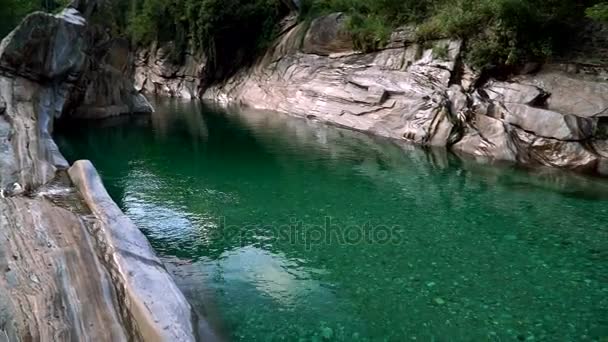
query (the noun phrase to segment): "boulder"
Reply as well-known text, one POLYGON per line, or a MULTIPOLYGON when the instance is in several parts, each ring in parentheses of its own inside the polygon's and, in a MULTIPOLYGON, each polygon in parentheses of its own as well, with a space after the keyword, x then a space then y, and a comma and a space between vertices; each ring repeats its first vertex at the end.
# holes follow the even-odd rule
POLYGON ((353 52, 354 48, 352 36, 346 26, 348 18, 344 13, 334 13, 329 15, 313 20, 308 31, 304 37, 303 46, 303 52, 311 54, 315 54, 323 56, 328 56, 335 53, 353 52))
POLYGON ((387 49, 394 49, 403 48, 413 43, 417 42, 416 27, 414 26, 402 26, 392 31, 389 41, 385 47, 387 49))
POLYGON ((480 158, 485 161, 490 160, 517 161, 517 152, 516 147, 510 139, 508 128, 503 121, 483 115, 476 115, 469 123, 461 140, 452 146, 452 149, 457 152, 463 152, 469 155, 480 158))
POLYGON ((84 44, 83 33, 85 28, 84 21, 74 10, 68 9, 58 15, 53 15, 41 12, 36 12, 27 16, 19 26, 4 39, 0 45, 0 67, 10 73, 37 80, 51 80, 66 79, 71 75, 78 75, 82 67, 85 57, 83 51, 84 44))
POLYGON ((547 95, 542 89, 532 85, 518 83, 516 82, 507 82, 491 81, 483 87, 483 89, 478 90, 484 96, 493 101, 499 101, 505 103, 510 103, 532 105, 536 102, 547 96, 547 95))
POLYGON ((539 137, 529 132, 514 128, 512 131, 512 139, 518 150, 518 162, 525 164, 535 164, 584 172, 595 173, 598 168, 599 156, 592 152, 586 149, 582 143, 574 141, 564 141, 539 137))
MULTIPOLYGON (((12 198, 4 191, 5 198, 0 198, 0 221, 2 225, 0 247, 0 262, 3 266, 3 281, 0 287, 0 324, 3 328, 0 334, 0 341, 54 341, 58 340, 120 342, 137 340, 129 337, 134 333, 123 325, 116 300, 123 300, 114 296, 112 290, 112 278, 98 257, 87 231, 94 228, 90 218, 85 219, 71 211, 56 205, 42 195, 28 196, 16 196, 20 191, 14 183, 10 189, 12 198)), ((79 202, 77 194, 71 188, 57 188, 64 196, 55 199, 79 202)))
POLYGON ((597 123, 597 119, 579 117, 574 115, 563 115, 559 113, 548 110, 532 107, 524 104, 510 103, 504 103, 505 109, 503 113, 504 121, 510 124, 532 133, 540 137, 562 140, 583 140, 588 139, 593 136, 597 123))
POLYGON ((67 113, 72 117, 88 119, 98 119, 132 113, 153 113, 153 108, 145 98, 135 88, 130 76, 133 72, 132 67, 133 58, 128 40, 122 39, 111 39, 104 42, 98 42, 90 55, 87 56, 86 63, 81 76, 77 83, 76 89, 70 96, 67 113))
POLYGON ((76 162, 69 170, 70 177, 84 199, 88 207, 100 222, 95 238, 104 244, 104 249, 99 252, 111 263, 112 276, 115 286, 129 304, 128 309, 133 326, 140 327, 139 331, 143 341, 195 341, 195 332, 192 319, 193 315, 192 308, 175 284, 143 234, 123 213, 108 195, 96 170, 90 162, 82 160, 76 162), (162 294, 162 300, 157 300, 159 294, 162 294))
POLYGON ((528 75, 518 78, 517 81, 523 83, 530 84, 541 88, 551 95, 546 102, 547 109, 566 114, 570 114, 582 117, 608 117, 608 82, 602 82, 592 78, 581 75, 573 75, 561 71, 553 70, 550 66, 545 70, 533 75, 528 75))

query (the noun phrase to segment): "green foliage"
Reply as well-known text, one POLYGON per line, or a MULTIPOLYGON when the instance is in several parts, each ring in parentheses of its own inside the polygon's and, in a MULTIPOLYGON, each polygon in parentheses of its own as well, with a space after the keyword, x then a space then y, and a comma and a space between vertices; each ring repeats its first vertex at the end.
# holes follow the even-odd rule
POLYGON ((608 2, 603 2, 595 5, 591 7, 586 10, 586 15, 590 18, 595 20, 600 21, 608 22, 608 2))
POLYGON ((387 42, 394 28, 404 23, 417 22, 425 18, 435 0, 315 0, 302 0, 300 16, 304 21, 333 12, 343 12, 349 15, 348 27, 352 34, 355 47, 364 51, 376 50, 387 42))
POLYGON ((206 53, 212 64, 218 65, 229 61, 234 64, 238 64, 264 46, 271 40, 280 17, 279 8, 279 0, 140 0, 135 2, 131 9, 128 20, 128 32, 135 43, 145 45, 154 41, 165 42, 171 41, 175 43, 178 50, 183 49, 189 44, 193 44, 195 48, 201 49, 206 53))
POLYGON ((358 14, 354 14, 349 18, 347 26, 353 37, 353 41, 355 48, 364 51, 374 51, 386 44, 392 32, 391 28, 384 23, 379 16, 365 16, 358 14))
MULTIPOLYGON (((348 26, 352 33, 355 45, 362 50, 374 50, 386 43, 392 31, 398 26, 406 24, 418 24, 418 40, 425 41, 440 38, 458 37, 468 41, 468 60, 477 67, 482 68, 520 63, 530 60, 542 60, 550 57, 554 52, 558 51, 567 40, 571 23, 582 18, 586 7, 596 4, 598 0, 404 0, 304 0, 302 6, 302 18, 306 19, 332 12, 340 11, 349 14, 351 18, 348 26)), ((599 20, 605 20, 608 6, 605 1, 588 9, 587 15, 599 20)))
POLYGON ((67 5, 68 0, 0 0, 0 38, 2 38, 18 25, 21 20, 29 13, 40 10, 43 11, 52 12, 66 5, 67 5))
POLYGON ((468 40, 468 52, 467 59, 476 67, 483 68, 521 63, 530 60, 543 60, 549 57, 567 41, 570 24, 582 17, 582 7, 577 2, 570 0, 457 0, 447 2, 430 18, 420 27, 419 34, 420 39, 428 39, 440 37, 460 37, 468 40))
MULTIPOLYGON (((310 21, 319 16, 334 12, 345 12, 348 16, 347 27, 352 34, 355 47, 364 51, 375 50, 385 45, 396 27, 407 24, 418 25, 417 35, 420 42, 441 38, 462 38, 467 43, 467 60, 478 68, 487 68, 549 58, 567 42, 571 24, 586 16, 595 20, 608 21, 608 2, 604 0, 301 0, 300 16, 302 20, 310 21)), ((281 0, 109 0, 98 10, 93 19, 110 27, 115 35, 127 34, 135 44, 146 45, 154 41, 174 43, 174 58, 180 58, 189 45, 204 51, 215 69, 229 69, 242 63, 254 56, 272 40, 282 14, 281 0)), ((54 10, 69 0, 0 0, 0 35, 6 34, 28 13, 35 10, 54 10)))
POLYGON ((433 54, 433 57, 438 59, 447 60, 449 56, 449 45, 439 43, 441 44, 434 45, 432 50, 433 54))

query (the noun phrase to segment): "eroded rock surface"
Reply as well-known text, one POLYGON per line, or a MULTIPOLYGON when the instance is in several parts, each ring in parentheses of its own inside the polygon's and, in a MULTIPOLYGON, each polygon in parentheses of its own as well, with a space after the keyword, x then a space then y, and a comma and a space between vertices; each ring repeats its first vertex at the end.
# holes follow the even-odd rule
POLYGON ((133 58, 129 42, 123 39, 111 38, 106 41, 99 41, 90 37, 86 40, 94 42, 91 55, 87 56, 85 65, 74 91, 71 95, 69 106, 74 106, 67 113, 72 117, 83 119, 98 119, 132 113, 153 113, 153 108, 144 96, 135 87, 129 75, 133 74, 133 58))
POLYGON ((447 147, 460 153, 470 154, 486 161, 502 160, 521 163, 549 166, 605 174, 606 156, 604 129, 608 112, 608 84, 599 77, 567 73, 561 69, 545 66, 536 73, 519 76, 507 81, 489 80, 480 84, 479 76, 461 61, 461 41, 441 40, 423 46, 415 42, 412 28, 403 28, 395 32, 386 48, 375 53, 355 53, 342 29, 344 15, 334 14, 314 21, 308 31, 303 23, 286 32, 256 65, 205 91, 204 97, 224 104, 234 102, 260 109, 272 110, 317 120, 394 139, 420 144, 447 147))
MULTIPOLYGON (((0 341, 192 341, 198 338, 217 340, 204 320, 199 320, 155 255, 146 239, 108 196, 91 164, 80 163, 70 169, 71 178, 64 172, 69 166, 51 137, 54 120, 70 108, 83 110, 93 103, 100 110, 85 117, 97 117, 117 114, 125 111, 111 109, 129 101, 131 95, 138 100, 130 104, 129 111, 136 105, 146 106, 147 102, 132 86, 119 71, 131 64, 120 52, 120 46, 112 45, 102 52, 102 64, 95 75, 90 68, 97 64, 84 53, 87 49, 87 20, 76 8, 69 8, 57 15, 35 13, 29 16, 0 45, 0 341), (84 99, 79 95, 85 87, 84 99), (92 94, 100 92, 101 99, 92 94), (71 183, 78 185, 78 192, 71 183)), ((74 2, 89 16, 89 6, 95 7, 96 0, 74 2)))
POLYGON ((144 341, 194 341, 195 331, 192 324, 193 311, 183 295, 172 280, 143 234, 122 212, 109 196, 92 164, 88 161, 78 161, 69 170, 70 177, 82 195, 87 205, 99 221, 100 226, 95 230, 95 238, 99 243, 100 251, 110 268, 114 285, 124 298, 123 316, 128 317, 134 324, 139 325, 137 329, 144 341))
POLYGON ((179 54, 176 57, 173 45, 169 44, 165 46, 158 46, 154 45, 149 48, 139 50, 136 57, 135 64, 135 88, 139 91, 143 91, 152 94, 190 99, 194 98, 198 98, 201 91, 201 87, 205 77, 206 59, 203 54, 191 52, 187 52, 183 55, 179 54))
POLYGON ((84 31, 84 19, 70 8, 57 15, 52 15, 39 12, 29 15, 0 45, 0 96, 4 107, 0 122, 0 150, 2 154, 0 186, 4 190, 7 186, 17 183, 26 190, 32 190, 52 179, 57 168, 64 168, 67 164, 61 155, 57 153, 57 148, 50 135, 54 119, 62 113, 70 88, 70 82, 78 76, 84 60, 82 35, 84 31))
MULTIPOLYGON (((109 274, 99 261, 86 227, 91 222, 76 214, 55 204, 41 195, 34 198, 17 197, 0 199, 0 266, 2 275, 0 279, 0 305, 2 309, 0 316, 0 341, 3 334, 11 341, 127 341, 129 336, 122 323, 109 274)), ((72 189, 62 187, 53 189, 65 200, 76 196, 72 189)))

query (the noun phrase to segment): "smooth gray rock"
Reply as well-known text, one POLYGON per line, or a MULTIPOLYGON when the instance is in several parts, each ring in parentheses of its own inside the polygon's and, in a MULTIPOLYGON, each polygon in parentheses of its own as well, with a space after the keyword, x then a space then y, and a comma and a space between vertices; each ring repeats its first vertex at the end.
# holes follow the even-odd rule
MULTIPOLYGON (((8 341, 39 341, 43 342, 66 341, 91 341, 118 342, 135 340, 123 325, 116 301, 120 300, 112 290, 111 278, 109 273, 99 260, 88 233, 90 222, 74 212, 55 204, 42 194, 37 194, 32 198, 18 196, 0 199, 0 263, 2 267, 0 291, 0 325, 8 341)), ((76 194, 68 188, 54 187, 55 192, 63 194, 52 199, 65 204, 79 201, 76 194)))
MULTIPOLYGON (((55 171, 69 167, 51 136, 54 121, 78 95, 76 84, 82 75, 85 41, 82 37, 87 28, 85 20, 76 9, 70 8, 55 16, 41 13, 30 14, 0 45, 0 98, 3 102, 0 120, 0 264, 10 266, 10 272, 4 272, 0 287, 0 323, 2 334, 12 341, 28 340, 41 341, 69 340, 80 341, 194 341, 193 314, 143 236, 118 209, 106 193, 96 173, 85 165, 72 167, 73 178, 87 200, 85 204, 69 183, 59 188, 50 189, 55 182, 67 175, 55 171), (94 245, 89 234, 96 238, 94 245), (69 194, 60 198, 55 194, 69 194)), ((131 105, 142 107, 147 104, 131 86, 129 94, 135 95, 131 105)), ((113 55, 106 55, 109 61, 117 61, 113 55)), ((96 1, 86 1, 86 7, 96 1)), ((197 323, 197 334, 201 325, 197 323)))
POLYGON ((597 123, 597 119, 579 117, 572 115, 563 115, 559 113, 516 103, 505 103, 506 110, 503 113, 504 121, 527 131, 531 132, 540 137, 571 141, 576 140, 584 140, 589 138, 594 134, 597 123))
POLYGON ((56 170, 49 157, 49 153, 44 142, 49 133, 46 117, 49 113, 44 109, 54 107, 54 105, 46 103, 46 95, 53 92, 49 86, 42 86, 37 83, 21 77, 8 77, 0 75, 0 96, 6 100, 6 111, 0 118, 3 122, 3 138, 0 138, 0 149, 3 155, 3 160, 0 164, 0 186, 5 187, 16 182, 22 185, 28 191, 48 182, 53 178, 56 170))
POLYGON ((12 129, 10 124, 2 117, 0 117, 0 190, 5 188, 19 179, 18 174, 17 162, 13 146, 11 143, 11 137, 12 129))
POLYGON ((292 38, 294 33, 302 28, 298 26, 285 34, 259 63, 256 67, 241 72, 223 84, 206 89, 205 97, 225 103, 236 101, 256 108, 274 110, 304 117, 311 117, 333 124, 396 139, 431 145, 444 145, 451 141, 454 127, 458 127, 458 117, 450 114, 447 91, 453 68, 461 46, 459 41, 441 41, 447 48, 448 56, 440 60, 433 57, 432 47, 425 49, 419 46, 381 51, 376 53, 334 56, 300 53, 289 47, 296 43, 292 38), (406 58, 411 60, 406 64, 402 61, 406 58))
POLYGON ((132 74, 132 55, 129 42, 123 39, 111 39, 95 49, 96 53, 87 57, 87 63, 78 82, 77 90, 71 94, 68 113, 72 117, 88 119, 96 119, 134 113, 151 113, 154 109, 141 93, 135 89, 133 82, 128 75, 132 74))
POLYGON ((565 114, 569 114, 584 117, 608 117, 608 82, 603 81, 580 75, 573 75, 548 67, 544 70, 534 75, 528 75, 517 78, 518 82, 535 85, 543 89, 551 95, 547 100, 547 109, 565 114))
POLYGON ((26 17, 20 25, 4 39, 0 45, 0 68, 4 69, 11 73, 38 80, 65 79, 71 74, 78 73, 84 61, 83 44, 83 34, 85 26, 83 21, 75 20, 77 13, 71 12, 67 16, 63 13, 56 16, 41 12, 36 12, 26 17))
POLYGON ((94 237, 105 247, 101 252, 109 263, 114 286, 125 296, 125 300, 129 303, 125 310, 145 341, 195 341, 195 333, 192 320, 192 309, 187 301, 163 266, 145 237, 133 223, 122 212, 109 196, 92 164, 88 161, 77 161, 69 170, 70 177, 84 199, 87 205, 101 224, 94 237))
POLYGON ((516 162, 518 152, 509 135, 508 128, 503 121, 483 115, 477 115, 470 121, 462 139, 453 145, 452 149, 457 152, 463 152, 469 155, 479 158, 484 161, 493 160, 501 160, 505 161, 516 162))
POLYGON ((512 139, 517 146, 518 152, 518 162, 525 164, 538 164, 546 166, 568 169, 583 172, 596 173, 598 164, 599 157, 579 142, 557 140, 540 137, 520 129, 516 128, 512 130, 512 139))
POLYGON ((505 103, 510 103, 531 105, 546 95, 544 91, 536 86, 523 84, 512 82, 507 82, 491 81, 486 85, 485 85, 481 91, 492 101, 499 101, 505 103))

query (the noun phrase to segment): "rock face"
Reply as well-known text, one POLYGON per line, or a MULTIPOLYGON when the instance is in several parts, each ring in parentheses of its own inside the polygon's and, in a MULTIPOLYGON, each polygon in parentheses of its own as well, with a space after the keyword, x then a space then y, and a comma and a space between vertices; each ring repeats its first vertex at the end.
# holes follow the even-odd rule
POLYGON ((424 46, 415 42, 412 28, 403 28, 395 32, 385 50, 366 54, 353 52, 343 28, 344 18, 342 14, 333 14, 314 21, 308 30, 303 23, 286 32, 256 65, 239 73, 222 83, 206 89, 203 97, 223 103, 236 102, 259 109, 273 110, 333 124, 390 138, 419 144, 448 147, 458 153, 470 154, 484 161, 502 160, 537 165, 551 166, 596 173, 604 173, 608 151, 605 146, 608 109, 608 84, 597 77, 566 73, 559 67, 545 66, 534 75, 524 75, 505 81, 490 80, 479 84, 477 75, 461 62, 461 41, 440 40, 424 46))
MULTIPOLYGON (((251 70, 246 70, 224 84, 207 90, 204 96, 226 102, 237 101, 262 109, 269 109, 320 120, 387 137, 434 145, 444 145, 458 136, 461 118, 455 113, 451 113, 447 93, 452 71, 462 44, 458 41, 440 41, 435 43, 446 51, 445 59, 434 58, 432 48, 426 48, 413 43, 406 48, 389 49, 371 54, 331 55, 331 44, 324 42, 322 46, 329 56, 300 52, 298 37, 303 27, 299 26, 287 33, 261 63, 251 70)), ((336 53, 344 52, 343 47, 336 44, 336 53)), ((316 36, 324 34, 307 32, 307 36, 316 36)))
POLYGON ((0 44, 0 67, 8 72, 37 80, 64 79, 68 77, 77 75, 80 71, 84 61, 83 44, 84 19, 75 14, 75 10, 65 10, 61 16, 62 20, 58 20, 55 16, 40 12, 30 15, 0 44))
POLYGON ((0 96, 4 107, 3 114, 0 118, 0 150, 4 158, 0 164, 1 175, 0 185, 3 189, 12 184, 17 183, 27 190, 32 190, 52 179, 57 168, 65 167, 67 163, 57 152, 57 148, 50 135, 54 118, 59 116, 63 110, 70 88, 70 83, 78 76, 84 60, 83 45, 84 19, 72 9, 68 9, 56 16, 39 12, 28 16, 0 45, 0 96))
MULTIPOLYGON (((128 102, 128 110, 148 104, 144 97, 136 92, 121 72, 130 64, 123 45, 113 40, 95 60, 85 53, 89 47, 87 21, 76 8, 69 8, 57 15, 35 13, 27 17, 0 45, 0 234, 2 238, 0 244, 0 341, 192 341, 201 337, 214 342, 217 338, 203 320, 199 320, 156 256, 142 233, 126 218, 107 194, 93 166, 86 162, 79 162, 66 173, 69 166, 50 135, 55 118, 72 108, 88 113, 85 117, 97 117, 118 114, 124 110, 112 108, 128 102)), ((86 14, 96 1, 76 1, 86 14)))
POLYGON ((172 97, 179 97, 189 99, 198 98, 205 78, 206 66, 207 65, 205 56, 199 53, 187 52, 181 58, 181 62, 175 61, 176 57, 171 54, 175 52, 171 43, 165 46, 158 46, 154 45, 146 49, 138 50, 135 62, 135 88, 139 91, 143 91, 148 93, 172 97))
POLYGON ((109 196, 92 164, 88 161, 78 161, 69 170, 69 174, 88 206, 99 221, 94 236, 100 247, 100 252, 108 264, 114 285, 124 298, 127 307, 123 307, 123 316, 133 324, 138 326, 137 330, 144 341, 192 341, 196 338, 191 318, 193 314, 192 309, 167 272, 143 234, 139 230, 122 212, 109 196))
POLYGON ((491 81, 470 95, 473 103, 471 109, 476 115, 467 125, 467 132, 464 138, 452 147, 457 151, 465 152, 483 159, 507 160, 527 164, 537 164, 593 173, 606 174, 600 165, 605 165, 607 155, 605 147, 606 135, 602 133, 605 123, 607 100, 605 95, 608 90, 608 84, 588 77, 569 74, 553 69, 549 66, 534 75, 526 75, 515 78, 509 83, 491 81), (571 103, 582 104, 577 107, 571 103))
POLYGON ((127 75, 132 75, 132 55, 128 41, 121 39, 110 39, 104 42, 98 42, 93 49, 91 55, 87 56, 83 71, 69 100, 68 107, 75 107, 66 113, 72 117, 86 119, 95 119, 116 116, 127 113, 149 113, 154 110, 145 97, 135 89, 131 80, 127 75))
MULTIPOLYGON (((87 230, 90 223, 72 211, 63 208, 41 193, 34 198, 17 197, 0 199, 0 233, 2 242, 0 246, 3 284, 0 288, 0 305, 3 309, 0 315, 1 333, 10 341, 32 340, 39 341, 95 340, 100 341, 128 341, 128 333, 123 326, 115 297, 111 295, 112 285, 110 275, 98 260, 87 230)), ((52 189, 62 196, 53 196, 53 201, 71 199, 77 194, 65 186, 57 186, 52 189)))

